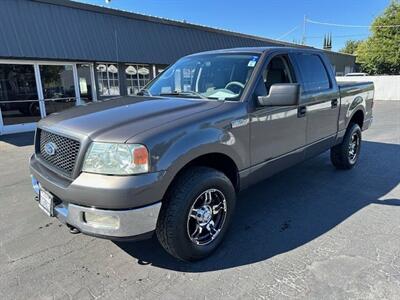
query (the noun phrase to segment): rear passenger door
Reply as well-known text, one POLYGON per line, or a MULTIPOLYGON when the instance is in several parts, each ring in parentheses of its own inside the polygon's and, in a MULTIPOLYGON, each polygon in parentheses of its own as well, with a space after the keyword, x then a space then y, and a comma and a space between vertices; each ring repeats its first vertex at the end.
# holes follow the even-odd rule
POLYGON ((310 53, 296 53, 293 55, 298 75, 302 88, 300 100, 299 115, 307 119, 306 145, 317 145, 314 148, 318 153, 329 148, 333 145, 338 126, 339 106, 340 96, 336 81, 332 80, 334 75, 329 67, 329 62, 322 56, 318 53, 308 52, 310 53))

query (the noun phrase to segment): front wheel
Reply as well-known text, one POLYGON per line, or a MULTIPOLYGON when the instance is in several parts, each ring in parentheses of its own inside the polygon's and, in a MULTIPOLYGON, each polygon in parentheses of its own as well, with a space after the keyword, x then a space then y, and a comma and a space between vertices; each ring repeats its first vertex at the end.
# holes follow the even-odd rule
POLYGON ((335 146, 331 148, 331 161, 337 169, 350 169, 354 167, 357 162, 359 158, 361 147, 361 141, 362 139, 361 130, 358 124, 351 123, 348 128, 343 139, 342 143, 335 146))
POLYGON ((177 258, 186 261, 192 261, 204 258, 211 254, 220 244, 226 232, 234 210, 236 198, 234 187, 225 174, 214 169, 203 167, 195 167, 184 172, 173 185, 166 198, 161 209, 157 225, 156 233, 159 241, 166 251, 177 258))

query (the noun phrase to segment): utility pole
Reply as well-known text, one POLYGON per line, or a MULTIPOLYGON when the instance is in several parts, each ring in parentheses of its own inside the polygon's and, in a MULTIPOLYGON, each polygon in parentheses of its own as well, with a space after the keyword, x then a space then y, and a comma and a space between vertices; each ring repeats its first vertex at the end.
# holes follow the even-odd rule
POLYGON ((306 43, 306 21, 307 23, 306 15, 304 15, 303 24, 303 28, 302 41, 302 45, 305 45, 306 43))

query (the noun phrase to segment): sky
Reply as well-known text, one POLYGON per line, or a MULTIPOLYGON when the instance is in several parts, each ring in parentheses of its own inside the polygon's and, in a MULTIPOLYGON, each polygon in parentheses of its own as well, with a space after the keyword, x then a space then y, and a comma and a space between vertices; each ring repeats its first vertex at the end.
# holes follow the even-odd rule
MULTIPOLYGON (((98 5, 182 21, 239 32, 274 39, 279 39, 289 42, 298 42, 302 40, 304 15, 308 19, 321 22, 355 25, 370 25, 374 18, 382 13, 389 4, 391 0, 249 0, 122 0, 113 0, 108 4, 103 0, 80 0, 83 2, 98 5)), ((312 24, 307 22, 305 28, 306 45, 322 48, 325 34, 332 34, 332 49, 336 51, 342 48, 348 39, 366 39, 370 33, 368 28, 349 28, 312 24)))

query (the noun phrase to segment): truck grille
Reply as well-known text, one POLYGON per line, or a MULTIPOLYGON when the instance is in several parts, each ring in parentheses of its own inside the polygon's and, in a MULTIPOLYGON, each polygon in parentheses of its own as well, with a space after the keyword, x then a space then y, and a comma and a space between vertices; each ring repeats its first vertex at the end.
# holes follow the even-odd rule
POLYGON ((39 135, 39 147, 40 155, 42 159, 64 172, 71 176, 75 166, 75 164, 79 151, 80 147, 80 142, 72 139, 55 134, 42 130, 40 130, 39 135), (48 143, 55 145, 55 150, 53 155, 49 154, 45 148, 48 143))

